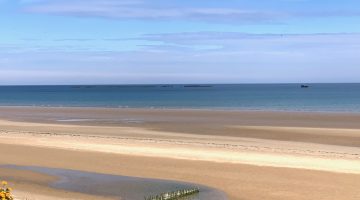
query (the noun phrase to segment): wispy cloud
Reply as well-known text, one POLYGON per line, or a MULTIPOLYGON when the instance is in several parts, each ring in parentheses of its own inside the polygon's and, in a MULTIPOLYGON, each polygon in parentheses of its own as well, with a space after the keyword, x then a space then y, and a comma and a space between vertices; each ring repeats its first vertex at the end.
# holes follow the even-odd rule
MULTIPOLYGON (((68 49, 54 51, 50 49, 35 49, 24 52, 20 51, 14 52, 5 50, 0 55, 0 69, 31 69, 35 71, 61 69, 63 72, 61 77, 57 77, 60 80, 71 74, 81 74, 82 80, 97 80, 115 82, 124 80, 129 83, 142 83, 194 81, 211 82, 269 82, 273 81, 282 82, 297 81, 301 82, 346 80, 351 81, 359 81, 358 75, 360 63, 358 56, 360 49, 360 34, 341 33, 337 34, 304 34, 292 35, 270 34, 250 34, 230 32, 191 32, 187 33, 159 34, 144 35, 135 40, 148 40, 160 43, 156 45, 140 45, 136 51, 120 51, 115 49, 106 51, 96 50, 75 51, 68 49), (102 71, 100 75, 96 75, 96 71, 102 71)), ((55 77, 55 73, 50 75, 55 77)))
POLYGON ((198 6, 194 7, 188 6, 175 6, 177 5, 174 0, 174 5, 164 4, 160 3, 163 1, 143 1, 139 0, 129 1, 105 0, 51 0, 41 0, 34 2, 28 0, 26 1, 22 1, 23 10, 28 12, 75 16, 92 17, 100 17, 117 19, 121 19, 166 20, 192 20, 213 21, 248 22, 271 21, 284 17, 282 13, 252 9, 225 7, 206 7, 198 6))
MULTIPOLYGON (((261 9, 257 7, 245 6, 240 6, 243 4, 223 4, 219 3, 218 6, 208 7, 210 6, 202 6, 198 4, 190 5, 183 5, 176 0, 171 2, 160 0, 145 1, 145 0, 90 0, 21 0, 20 4, 23 10, 27 12, 86 17, 99 17, 117 19, 130 19, 153 20, 193 20, 211 22, 251 23, 265 23, 263 22, 280 23, 286 19, 296 18, 319 17, 348 16, 360 16, 360 11, 356 9, 325 8, 321 10, 292 10, 294 9, 285 10, 272 8, 266 9, 261 9)), ((279 0, 280 3, 295 4, 307 3, 309 1, 299 0, 279 0)))
MULTIPOLYGON (((195 48, 202 45, 211 47, 219 47, 216 49, 223 51, 251 51, 256 49, 264 51, 269 50, 279 50, 293 52, 302 49, 323 49, 328 48, 329 50, 336 51, 338 50, 345 51, 350 48, 352 50, 360 49, 360 33, 336 33, 330 34, 326 33, 310 34, 252 34, 236 32, 184 32, 182 33, 152 34, 147 34, 134 39, 149 41, 159 42, 166 45, 176 45, 195 48)), ((209 49, 214 50, 214 48, 209 49)))
POLYGON ((29 0, 0 0, 0 7, 3 27, 0 42, 0 73, 8 82, 21 80, 51 82, 56 80, 66 82, 77 81, 91 82, 95 80, 116 83, 123 81, 128 83, 171 82, 282 82, 297 81, 301 82, 346 80, 359 82, 360 50, 360 34, 357 25, 360 18, 360 2, 355 0, 334 1, 320 0, 230 0, 226 1, 212 0, 29 0), (267 34, 283 32, 296 33, 320 33, 316 34, 267 34), (59 15, 67 17, 52 17, 48 15, 59 15), (72 17, 82 17, 79 20, 72 17))

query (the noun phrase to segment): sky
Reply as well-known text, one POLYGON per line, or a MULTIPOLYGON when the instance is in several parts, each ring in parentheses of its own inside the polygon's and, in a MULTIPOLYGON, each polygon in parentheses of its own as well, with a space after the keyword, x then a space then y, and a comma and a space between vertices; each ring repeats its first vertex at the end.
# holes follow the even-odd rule
POLYGON ((175 83, 301 83, 324 82, 360 82, 360 1, 355 0, 187 0, 0 0, 0 85, 99 84, 152 84, 175 83))

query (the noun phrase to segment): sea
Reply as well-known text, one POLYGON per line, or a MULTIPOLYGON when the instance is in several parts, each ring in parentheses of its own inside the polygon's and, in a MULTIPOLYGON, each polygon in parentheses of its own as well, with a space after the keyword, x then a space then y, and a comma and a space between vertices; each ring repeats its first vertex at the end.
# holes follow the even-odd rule
POLYGON ((276 111, 308 111, 331 112, 360 112, 360 84, 308 84, 309 87, 301 87, 301 84, 188 84, 184 85, 180 84, 173 85, 167 84, 160 84, 156 85, 80 85, 46 86, 0 86, 0 106, 31 106, 54 107, 99 107, 122 108, 141 108, 164 109, 206 109, 229 110, 253 110, 276 111))

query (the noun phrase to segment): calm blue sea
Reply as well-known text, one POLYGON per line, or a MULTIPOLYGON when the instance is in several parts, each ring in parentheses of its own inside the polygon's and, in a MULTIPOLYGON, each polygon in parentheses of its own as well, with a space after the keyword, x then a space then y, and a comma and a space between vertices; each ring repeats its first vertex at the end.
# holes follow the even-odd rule
POLYGON ((294 111, 313 111, 346 112, 360 112, 360 84, 310 84, 310 88, 301 88, 299 84, 236 84, 232 85, 105 85, 83 86, 0 86, 0 106, 37 106, 92 107, 119 107, 142 108, 180 108, 203 109, 250 110, 271 110, 294 111))

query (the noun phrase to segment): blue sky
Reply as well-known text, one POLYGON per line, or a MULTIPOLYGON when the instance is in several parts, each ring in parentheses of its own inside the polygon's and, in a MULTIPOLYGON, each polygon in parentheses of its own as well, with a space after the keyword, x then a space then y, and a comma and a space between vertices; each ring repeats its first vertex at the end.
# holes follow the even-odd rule
POLYGON ((229 0, 225 1, 213 0, 36 0, 0 0, 0 84, 112 84, 177 83, 269 83, 292 82, 360 82, 360 0, 229 0))

